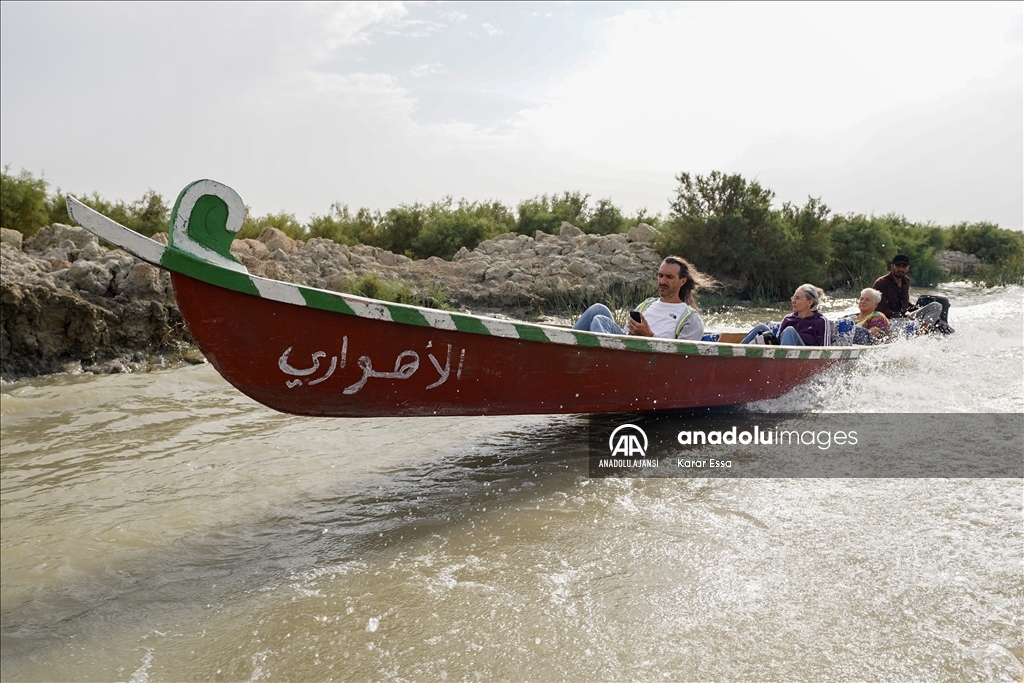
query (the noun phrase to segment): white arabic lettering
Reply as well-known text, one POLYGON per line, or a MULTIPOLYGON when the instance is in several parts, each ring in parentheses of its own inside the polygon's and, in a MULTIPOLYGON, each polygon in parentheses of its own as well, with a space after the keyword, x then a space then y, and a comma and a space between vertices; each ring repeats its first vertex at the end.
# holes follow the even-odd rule
POLYGON ((428 357, 431 362, 440 375, 439 379, 425 388, 428 390, 437 387, 444 383, 448 378, 450 374, 450 356, 452 345, 448 343, 445 365, 443 370, 433 354, 428 354, 428 357))
MULTIPOLYGON (((332 377, 336 370, 345 368, 347 363, 348 339, 347 334, 343 339, 340 356, 331 356, 326 372, 322 376, 304 381, 298 378, 309 378, 320 370, 321 360, 327 357, 326 352, 316 351, 311 354, 312 366, 307 368, 296 368, 289 363, 289 356, 294 347, 288 347, 279 358, 278 365, 282 372, 295 378, 286 380, 285 384, 289 389, 301 386, 305 383, 311 386, 321 383, 332 377)), ((371 378, 397 379, 403 380, 408 379, 418 371, 420 364, 420 356, 412 350, 404 350, 396 357, 393 371, 378 371, 373 369, 371 357, 364 355, 359 357, 357 364, 362 371, 362 378, 344 389, 343 393, 350 395, 359 392, 371 378)), ((444 384, 451 376, 451 361, 452 344, 446 344, 446 356, 443 366, 432 352, 426 355, 439 375, 437 380, 426 386, 428 390, 444 384)), ((461 348, 456 376, 457 379, 461 379, 466 351, 461 348)), ((426 348, 431 349, 434 342, 428 341, 426 348)))
POLYGON ((338 362, 338 358, 332 356, 331 363, 327 372, 324 376, 314 380, 308 382, 309 386, 312 386, 322 382, 331 377, 335 370, 338 362))
POLYGON ((381 372, 373 370, 371 359, 367 356, 361 356, 357 363, 363 371, 363 378, 343 390, 344 394, 353 394, 359 391, 366 383, 369 378, 409 379, 418 369, 420 361, 418 354, 410 350, 406 350, 399 354, 395 362, 395 370, 391 372, 381 372), (408 357, 413 358, 411 362, 403 364, 402 359, 408 357))
POLYGON ((319 359, 327 356, 325 352, 319 351, 312 354, 313 367, 301 370, 293 367, 288 363, 288 357, 293 347, 288 347, 281 356, 278 362, 279 368, 286 374, 296 376, 307 376, 316 372, 319 367, 319 359))
MULTIPOLYGON (((288 358, 293 347, 288 347, 280 357, 278 363, 279 367, 285 374, 302 377, 306 377, 316 372, 320 365, 320 359, 326 357, 326 352, 318 351, 310 355, 314 366, 306 369, 299 369, 289 365, 288 358)), ((307 382, 310 386, 320 383, 331 377, 339 365, 337 356, 332 356, 329 368, 324 376, 307 382)), ((345 368, 346 361, 348 338, 344 335, 340 360, 340 367, 345 368)), ((303 384, 301 379, 292 379, 285 382, 287 388, 294 388, 303 384)))

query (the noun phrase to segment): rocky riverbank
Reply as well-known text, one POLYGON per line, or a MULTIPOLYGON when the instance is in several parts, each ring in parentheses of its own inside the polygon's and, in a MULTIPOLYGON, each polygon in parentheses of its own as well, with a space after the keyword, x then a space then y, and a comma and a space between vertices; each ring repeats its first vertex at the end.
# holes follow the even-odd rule
MULTIPOLYGON (((578 228, 564 222, 558 235, 538 233, 533 237, 508 233, 458 252, 451 261, 433 258, 417 261, 369 245, 345 246, 326 239, 294 240, 275 228, 265 228, 258 239, 235 239, 231 252, 255 275, 328 290, 349 291, 368 280, 401 289, 417 300, 478 313, 525 317, 582 309, 587 304, 611 298, 631 302, 653 293, 653 275, 661 258, 650 244, 657 231, 642 223, 627 233, 606 236, 586 235, 578 228)), ((169 274, 118 249, 107 249, 89 231, 55 223, 25 240, 17 231, 0 229, 0 376, 4 381, 48 373, 106 373, 139 371, 205 361, 195 346, 177 306, 169 274)), ((974 255, 945 251, 935 255, 946 273, 969 276, 981 263, 974 255)), ((166 233, 154 237, 166 244, 166 233)))
MULTIPOLYGON (((176 304, 169 274, 118 249, 107 249, 90 233, 78 227, 55 224, 24 240, 19 232, 0 228, 0 375, 5 380, 57 372, 126 372, 204 361, 195 348, 176 304)), ((641 223, 625 235, 590 236, 566 222, 557 236, 539 233, 532 237, 508 233, 456 254, 451 262, 435 258, 419 261, 366 245, 348 247, 323 238, 300 242, 270 227, 256 239, 235 240, 231 251, 253 274, 309 286, 343 292, 367 276, 402 284, 425 302, 443 296, 447 305, 479 313, 519 315, 561 310, 617 292, 633 297, 653 287, 653 275, 661 258, 650 244, 655 229, 641 223)), ((166 234, 154 237, 166 243, 166 234)))

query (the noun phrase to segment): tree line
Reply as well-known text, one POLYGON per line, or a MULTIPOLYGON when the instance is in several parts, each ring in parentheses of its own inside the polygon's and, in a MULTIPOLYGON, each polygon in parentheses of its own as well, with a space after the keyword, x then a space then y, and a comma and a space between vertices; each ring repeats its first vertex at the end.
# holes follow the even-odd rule
POLYGON ((778 300, 806 281, 828 289, 847 288, 855 290, 870 285, 878 276, 886 273, 889 260, 898 252, 910 256, 912 284, 920 286, 936 285, 947 278, 934 257, 939 250, 950 249, 976 255, 986 266, 974 277, 989 284, 1024 283, 1024 234, 986 222, 965 223, 949 226, 912 222, 899 215, 834 214, 820 198, 809 197, 803 207, 787 202, 774 208, 775 192, 737 174, 710 173, 706 176, 681 173, 668 217, 663 223, 658 251, 682 254, 714 275, 737 282, 738 289, 749 297, 778 300))
MULTIPOLYGON (((656 225, 660 216, 649 216, 643 210, 632 216, 627 216, 607 198, 592 202, 589 194, 568 191, 560 194, 544 194, 522 201, 513 209, 498 201, 454 201, 451 196, 429 204, 403 204, 385 211, 361 208, 353 213, 346 204, 334 203, 326 214, 312 216, 307 223, 300 222, 293 213, 284 212, 255 215, 249 210, 238 234, 238 238, 255 238, 267 226, 278 228, 294 239, 327 238, 346 245, 367 244, 418 259, 434 256, 449 259, 463 247, 471 250, 483 241, 508 232, 531 235, 538 231, 555 234, 563 222, 569 222, 587 232, 601 235, 624 232, 641 221, 656 225)), ((59 189, 51 193, 45 180, 23 170, 15 176, 6 166, 3 171, 0 225, 31 235, 43 225, 70 222, 65 206, 66 194, 59 189)), ((96 193, 74 196, 85 204, 146 237, 168 229, 170 206, 161 195, 150 190, 135 202, 109 201, 96 193)))
MULTIPOLYGON (((715 172, 705 176, 680 173, 667 217, 642 211, 628 217, 608 198, 595 201, 580 191, 537 195, 512 207, 499 202, 444 199, 428 204, 403 204, 385 211, 362 208, 354 212, 337 202, 327 212, 304 223, 288 212, 246 216, 238 236, 254 238, 267 226, 278 228, 294 239, 327 238, 346 245, 367 244, 418 259, 434 256, 448 260, 463 247, 471 250, 483 241, 507 232, 532 235, 537 231, 555 234, 566 221, 591 234, 623 233, 642 221, 660 229, 655 245, 662 255, 673 253, 685 256, 701 269, 731 284, 741 297, 771 300, 783 298, 802 282, 812 282, 827 289, 864 287, 887 270, 887 263, 896 252, 910 255, 912 284, 925 286, 939 283, 946 277, 933 256, 944 248, 976 255, 986 266, 973 277, 989 284, 1024 283, 1024 235, 984 221, 947 226, 912 222, 899 215, 834 214, 820 198, 809 197, 803 207, 787 202, 775 207, 775 192, 737 174, 715 172)), ((0 225, 30 235, 44 225, 69 222, 62 190, 50 191, 47 181, 24 170, 14 175, 5 166, 0 189, 0 225)), ((150 190, 135 202, 110 201, 95 193, 75 197, 125 226, 147 236, 167 230, 170 209, 164 197, 150 190)))

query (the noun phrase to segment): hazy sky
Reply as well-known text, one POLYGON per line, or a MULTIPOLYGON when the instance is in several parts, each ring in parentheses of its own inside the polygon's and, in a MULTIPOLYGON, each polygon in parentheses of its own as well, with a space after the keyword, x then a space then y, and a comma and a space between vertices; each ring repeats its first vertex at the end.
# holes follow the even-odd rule
POLYGON ((581 190, 597 198, 609 197, 626 211, 666 212, 679 173, 735 172, 775 190, 780 202, 820 197, 837 212, 900 213, 912 220, 941 223, 988 220, 1019 230, 1024 224, 1024 64, 1021 3, 681 4, 652 3, 286 3, 2 3, 0 72, 0 163, 44 174, 54 187, 132 201, 151 187, 171 201, 189 181, 206 177, 229 184, 258 214, 286 209, 304 219, 339 203, 376 208, 443 198, 497 199, 510 204, 541 193, 581 190))

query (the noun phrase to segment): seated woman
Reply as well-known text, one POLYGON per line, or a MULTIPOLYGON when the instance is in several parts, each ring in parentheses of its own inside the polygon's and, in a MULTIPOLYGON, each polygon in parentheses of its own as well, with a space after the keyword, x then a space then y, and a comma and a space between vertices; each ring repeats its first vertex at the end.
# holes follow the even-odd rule
MULTIPOLYGON (((816 309, 824 296, 823 290, 811 284, 804 284, 798 287, 791 298, 793 313, 784 318, 779 328, 779 343, 784 346, 827 346, 831 343, 829 321, 816 309)), ((748 344, 759 334, 771 330, 767 325, 759 324, 747 334, 741 343, 748 344)))
POLYGON ((853 344, 875 344, 888 339, 890 332, 890 325, 887 317, 876 309, 882 298, 882 293, 878 290, 871 288, 864 288, 861 293, 858 302, 859 313, 848 316, 855 323, 853 340, 853 344))

